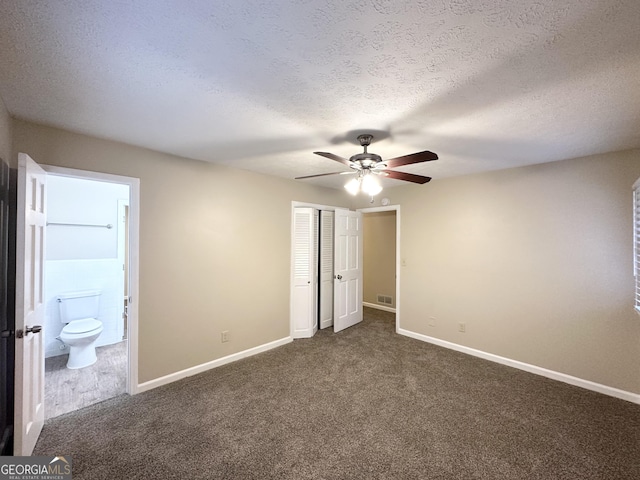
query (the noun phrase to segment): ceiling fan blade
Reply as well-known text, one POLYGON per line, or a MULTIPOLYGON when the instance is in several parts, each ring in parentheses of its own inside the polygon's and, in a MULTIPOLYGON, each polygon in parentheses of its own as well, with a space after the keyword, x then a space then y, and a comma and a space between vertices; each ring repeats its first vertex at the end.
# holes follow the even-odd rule
POLYGON ((383 163, 387 165, 387 167, 393 168, 406 165, 423 162, 436 160, 439 158, 437 154, 429 151, 424 151, 407 155, 386 160, 385 159, 383 163))
POLYGON ((311 175, 299 177, 295 177, 296 180, 301 179, 313 178, 318 177, 334 175, 346 175, 358 173, 356 171, 352 171, 350 172, 334 172, 321 174, 311 175))
POLYGON ((333 160, 343 164, 347 166, 351 166, 351 162, 347 159, 331 153, 325 152, 313 152, 313 153, 333 160))
POLYGON ((408 173, 390 170, 382 170, 381 174, 393 179, 407 181, 415 183, 422 184, 429 182, 433 178, 408 173))

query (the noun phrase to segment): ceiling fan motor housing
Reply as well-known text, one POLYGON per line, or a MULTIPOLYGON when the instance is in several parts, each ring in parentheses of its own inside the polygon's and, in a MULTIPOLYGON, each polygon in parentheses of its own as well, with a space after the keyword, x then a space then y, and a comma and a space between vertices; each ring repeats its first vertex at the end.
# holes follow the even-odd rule
POLYGON ((382 161, 382 159, 379 155, 372 153, 364 152, 366 153, 357 154, 350 157, 349 161, 358 164, 363 168, 369 168, 374 166, 382 161))

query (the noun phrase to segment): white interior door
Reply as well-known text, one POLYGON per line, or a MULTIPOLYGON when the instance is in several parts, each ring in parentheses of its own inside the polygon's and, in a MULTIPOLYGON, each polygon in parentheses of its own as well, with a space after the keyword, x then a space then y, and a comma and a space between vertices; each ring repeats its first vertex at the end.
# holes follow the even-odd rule
POLYGON ((298 207, 294 209, 293 228, 294 233, 293 240, 291 309, 292 334, 293 338, 310 338, 317 332, 318 324, 318 235, 318 210, 307 207, 298 207))
POLYGON ((46 218, 46 172, 27 155, 20 153, 19 160, 17 194, 16 271, 16 295, 15 400, 15 416, 14 455, 31 455, 44 423, 44 333, 40 332, 44 321, 44 261, 46 218))
POLYGON ((337 332, 356 324, 363 320, 362 306, 363 293, 362 278, 363 238, 361 213, 342 209, 335 209, 334 266, 335 270, 334 287, 334 331, 337 332))
POLYGON ((319 276, 320 288, 319 293, 320 297, 319 304, 319 321, 321 329, 327 328, 333 325, 333 316, 334 312, 333 303, 334 287, 333 289, 334 275, 334 212, 323 210, 320 213, 320 257, 319 276))

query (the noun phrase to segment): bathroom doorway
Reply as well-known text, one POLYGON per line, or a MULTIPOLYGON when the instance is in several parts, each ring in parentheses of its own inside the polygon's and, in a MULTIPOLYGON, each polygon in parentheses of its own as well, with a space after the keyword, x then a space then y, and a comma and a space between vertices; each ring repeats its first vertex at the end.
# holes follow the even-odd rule
POLYGON ((47 171, 47 222, 44 277, 44 291, 46 306, 44 327, 45 339, 45 418, 52 418, 131 391, 132 383, 131 374, 131 304, 133 283, 131 277, 131 217, 132 185, 116 177, 44 166, 47 171), (59 336, 64 324, 61 317, 57 298, 61 295, 90 290, 101 292, 98 319, 102 324, 103 331, 95 342, 97 361, 89 366, 77 369, 66 368, 70 349, 59 336))

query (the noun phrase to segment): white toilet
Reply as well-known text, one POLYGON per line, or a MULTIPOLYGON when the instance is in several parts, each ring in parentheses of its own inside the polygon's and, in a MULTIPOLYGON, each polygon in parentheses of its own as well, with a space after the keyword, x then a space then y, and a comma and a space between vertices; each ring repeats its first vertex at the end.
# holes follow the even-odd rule
POLYGON ((99 310, 99 300, 101 292, 97 290, 91 290, 64 294, 57 296, 61 320, 65 324, 59 337, 61 341, 70 347, 69 356, 67 363, 67 368, 72 369, 84 368, 93 364, 97 361, 95 346, 96 341, 103 330, 103 325, 97 318, 99 310))

